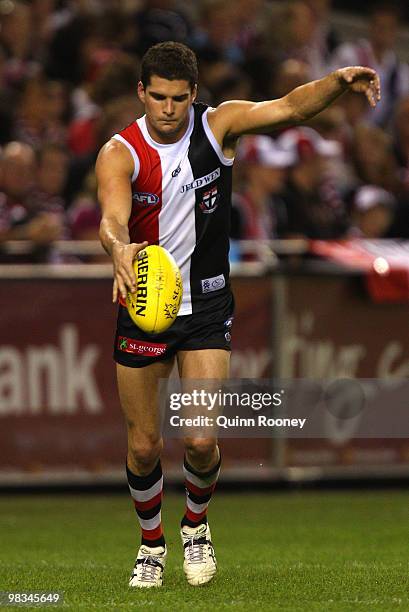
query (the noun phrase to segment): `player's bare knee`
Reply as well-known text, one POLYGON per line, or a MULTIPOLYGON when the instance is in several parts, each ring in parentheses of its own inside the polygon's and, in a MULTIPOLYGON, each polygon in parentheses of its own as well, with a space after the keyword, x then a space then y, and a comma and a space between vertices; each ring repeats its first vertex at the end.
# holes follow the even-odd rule
POLYGON ((215 453, 217 446, 217 440, 213 438, 185 438, 185 447, 187 458, 196 464, 194 465, 199 465, 203 468, 207 467, 208 463, 214 460, 215 453))
POLYGON ((128 438, 128 465, 132 471, 132 466, 137 474, 142 475, 150 473, 155 466, 161 454, 163 447, 163 442, 162 438, 146 436, 142 437, 128 438))

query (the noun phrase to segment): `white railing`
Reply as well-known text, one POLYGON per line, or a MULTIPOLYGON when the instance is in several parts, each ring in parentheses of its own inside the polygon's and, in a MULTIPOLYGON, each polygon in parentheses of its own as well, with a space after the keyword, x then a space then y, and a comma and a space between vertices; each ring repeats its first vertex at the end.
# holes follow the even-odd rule
MULTIPOLYGON (((98 262, 58 263, 25 263, 6 262, 0 264, 0 279, 11 278, 112 278, 112 262, 98 241, 55 241, 52 246, 53 250, 61 255, 67 255, 80 257, 98 257, 98 262)), ((278 256, 302 255, 307 252, 308 240, 251 240, 235 242, 240 255, 245 261, 231 261, 231 276, 259 276, 277 267, 278 263, 278 256)), ((5 255, 11 257, 28 256, 39 247, 29 241, 9 241, 1 244, 0 251, 5 255)))
MULTIPOLYGON (((266 256, 270 258, 272 253, 279 255, 292 255, 305 253, 307 250, 308 241, 304 239, 276 239, 274 240, 254 240, 236 241, 242 254, 259 254, 262 261, 266 256)), ((63 240, 52 243, 52 248, 61 254, 66 255, 91 256, 98 256, 106 254, 99 241, 89 240, 76 241, 74 240, 63 240)), ((8 255, 22 255, 29 254, 39 247, 30 241, 18 240, 4 242, 0 247, 0 251, 8 255)))

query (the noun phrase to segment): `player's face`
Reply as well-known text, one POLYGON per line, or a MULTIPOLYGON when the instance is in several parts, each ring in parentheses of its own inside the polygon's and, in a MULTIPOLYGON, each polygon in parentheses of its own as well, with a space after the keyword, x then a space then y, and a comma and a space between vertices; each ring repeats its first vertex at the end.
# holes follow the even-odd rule
POLYGON ((169 80, 153 75, 145 89, 140 81, 138 85, 138 94, 142 102, 144 103, 148 127, 154 139, 164 143, 170 143, 175 142, 181 138, 187 128, 189 120, 189 110, 196 96, 196 86, 192 92, 189 82, 185 80, 169 80))

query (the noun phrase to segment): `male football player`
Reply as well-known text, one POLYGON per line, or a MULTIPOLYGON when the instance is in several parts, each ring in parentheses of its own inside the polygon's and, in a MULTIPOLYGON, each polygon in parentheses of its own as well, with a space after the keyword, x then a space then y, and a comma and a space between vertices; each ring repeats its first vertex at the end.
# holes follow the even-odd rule
MULTIPOLYGON (((162 474, 160 458, 163 445, 158 420, 158 380, 168 376, 176 360, 181 379, 224 379, 228 377, 233 303, 229 282, 229 231, 232 165, 238 140, 242 134, 266 132, 285 126, 303 123, 324 109, 347 89, 364 94, 373 107, 381 97, 378 75, 367 67, 342 68, 319 80, 301 86, 280 99, 257 103, 249 101, 228 101, 213 109, 196 101, 198 76, 195 54, 183 44, 165 42, 150 48, 143 58, 138 94, 145 107, 145 115, 114 136, 102 149, 97 160, 97 174, 102 215, 100 235, 103 246, 112 257, 114 270, 113 301, 120 301, 114 352, 120 399, 128 430, 127 478, 142 532, 142 540, 129 586, 146 587, 162 585, 167 550, 161 522, 162 474), (176 321, 165 333, 153 336, 143 332, 132 323, 124 303, 127 292, 137 290, 132 261, 147 244, 160 244, 173 255, 182 273, 184 292, 180 311, 176 321)), ((181 522, 181 535, 184 548, 184 571, 191 586, 210 582, 216 572, 216 561, 207 518, 207 508, 219 474, 221 459, 216 437, 200 438, 193 435, 185 438, 184 470, 186 491, 186 510, 181 522)))

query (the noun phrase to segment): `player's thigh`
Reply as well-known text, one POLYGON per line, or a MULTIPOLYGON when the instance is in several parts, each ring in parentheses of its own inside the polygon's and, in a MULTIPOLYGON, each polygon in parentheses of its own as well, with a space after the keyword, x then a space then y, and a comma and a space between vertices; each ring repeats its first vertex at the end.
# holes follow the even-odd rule
POLYGON ((230 357, 230 351, 222 349, 204 349, 202 350, 179 351, 177 355, 179 374, 182 379, 204 379, 223 380, 229 377, 230 357))
POLYGON ((153 438, 160 437, 160 422, 158 392, 160 379, 168 378, 173 367, 174 358, 168 360, 155 362, 142 368, 135 368, 117 364, 117 377, 119 397, 127 426, 128 432, 132 431, 135 436, 153 438))

